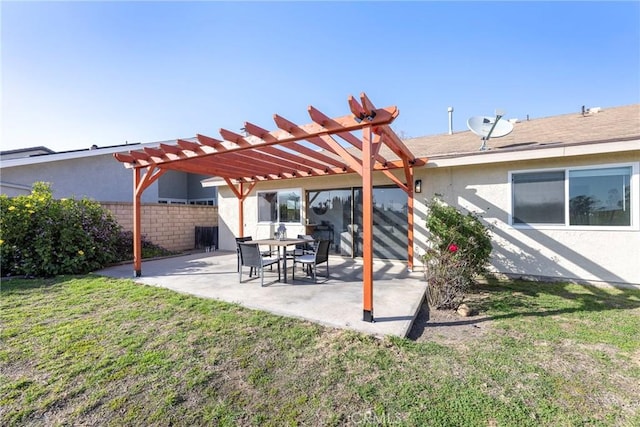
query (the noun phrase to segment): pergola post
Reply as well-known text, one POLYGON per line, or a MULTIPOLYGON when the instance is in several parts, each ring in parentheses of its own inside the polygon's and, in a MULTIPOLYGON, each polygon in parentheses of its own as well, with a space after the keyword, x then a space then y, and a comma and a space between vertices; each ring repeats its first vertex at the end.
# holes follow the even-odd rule
POLYGON ((362 162, 363 214, 362 222, 363 230, 363 320, 369 322, 373 322, 373 249, 372 245, 373 239, 373 185, 372 172, 374 162, 372 152, 372 148, 371 127, 363 128, 362 162))
MULTIPOLYGON (((239 233, 239 237, 244 237, 244 198, 238 198, 239 225, 238 223, 239 230, 238 233, 239 233)), ((239 185, 239 193, 243 195, 243 184, 242 181, 239 185)))
POLYGON ((147 188, 162 175, 167 171, 163 169, 158 169, 155 165, 151 165, 146 168, 144 175, 141 175, 141 167, 134 167, 133 178, 133 244, 134 266, 134 277, 140 277, 142 274, 141 268, 142 256, 142 243, 141 220, 141 196, 145 189, 147 188))
POLYGON ((409 178, 407 185, 408 190, 407 193, 407 230, 408 234, 407 249, 407 267, 409 271, 413 271, 414 255, 414 181, 414 172, 413 168, 409 168, 409 178))
POLYGON ((251 192, 257 183, 254 181, 248 184, 250 185, 245 190, 244 182, 242 181, 239 182, 237 187, 233 183, 231 179, 225 178, 227 184, 237 198, 238 200, 238 215, 239 219, 238 228, 238 237, 244 237, 244 201, 251 192))
POLYGON ((140 168, 134 168, 133 175, 134 180, 133 185, 134 194, 133 197, 133 245, 134 267, 134 277, 140 277, 141 275, 142 244, 141 239, 141 192, 137 191, 140 188, 141 176, 140 168))

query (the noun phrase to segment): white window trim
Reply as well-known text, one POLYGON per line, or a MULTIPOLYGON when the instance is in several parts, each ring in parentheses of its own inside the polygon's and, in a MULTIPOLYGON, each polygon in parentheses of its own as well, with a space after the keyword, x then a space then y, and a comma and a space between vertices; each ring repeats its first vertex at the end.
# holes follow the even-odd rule
MULTIPOLYGON (((256 219, 260 218, 259 217, 259 198, 261 193, 271 193, 275 192, 279 194, 279 193, 284 192, 298 192, 301 198, 300 201, 300 216, 301 220, 298 222, 288 222, 284 224, 298 225, 302 225, 303 201, 303 191, 301 187, 296 188, 289 188, 275 189, 256 191, 256 219)), ((259 221, 258 219, 257 224, 260 225, 264 225, 279 224, 279 221, 274 222, 272 221, 259 221)), ((279 210, 278 215, 279 217, 279 210)))
POLYGON ((593 164, 586 166, 575 166, 533 169, 512 170, 508 172, 509 193, 508 216, 508 225, 514 228, 519 229, 573 230, 580 231, 584 230, 601 231, 619 231, 640 230, 640 186, 639 167, 640 163, 636 162, 630 162, 628 163, 619 163, 593 164), (577 170, 602 169, 607 168, 615 168, 618 167, 631 167, 631 177, 630 181, 631 203, 630 226, 598 226, 576 225, 569 225, 569 204, 568 200, 569 192, 569 172, 577 170), (565 175, 564 185, 565 197, 565 224, 513 224, 513 183, 512 178, 513 174, 543 172, 553 172, 556 171, 564 171, 565 175))

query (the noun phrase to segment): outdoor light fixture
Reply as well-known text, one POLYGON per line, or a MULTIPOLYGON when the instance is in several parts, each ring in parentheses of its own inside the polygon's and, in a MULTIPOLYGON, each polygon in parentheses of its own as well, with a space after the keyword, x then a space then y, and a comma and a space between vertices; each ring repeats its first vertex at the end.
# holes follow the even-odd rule
POLYGON ((414 188, 414 192, 417 193, 421 193, 421 188, 422 180, 415 180, 414 188))

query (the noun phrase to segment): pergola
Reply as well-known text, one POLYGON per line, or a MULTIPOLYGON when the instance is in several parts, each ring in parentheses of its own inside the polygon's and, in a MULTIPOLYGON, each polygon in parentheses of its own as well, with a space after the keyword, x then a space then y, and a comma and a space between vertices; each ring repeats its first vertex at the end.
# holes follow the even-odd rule
POLYGON ((134 257, 134 276, 141 277, 141 194, 168 169, 223 178, 238 199, 239 235, 244 236, 243 202, 259 182, 356 173, 362 177, 363 204, 362 208, 363 268, 363 320, 373 322, 373 172, 380 172, 408 194, 408 268, 413 269, 413 167, 425 165, 427 158, 416 158, 389 126, 400 113, 397 107, 376 108, 363 92, 358 100, 352 96, 348 97, 349 115, 331 118, 312 106, 307 107, 312 123, 300 126, 276 114, 272 117, 278 129, 270 131, 248 122, 243 125, 247 136, 224 129, 219 129, 222 140, 198 134, 195 138, 177 140, 175 145, 160 143, 158 147, 113 154, 115 158, 133 171, 134 257), (400 170, 400 179, 393 171, 400 170), (355 131, 361 131, 361 137, 356 136, 355 131))

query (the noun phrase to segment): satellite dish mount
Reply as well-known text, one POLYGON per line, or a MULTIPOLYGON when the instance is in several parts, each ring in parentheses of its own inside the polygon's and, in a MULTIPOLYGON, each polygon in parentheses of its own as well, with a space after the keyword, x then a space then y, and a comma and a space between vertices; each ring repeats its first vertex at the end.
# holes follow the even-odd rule
POLYGON ((496 110, 496 117, 476 116, 472 117, 467 121, 467 125, 470 130, 476 134, 482 137, 482 143, 480 147, 480 151, 484 151, 488 150, 487 143, 491 136, 496 137, 501 137, 510 133, 513 129, 513 124, 508 121, 499 121, 504 116, 504 112, 500 110, 496 110))

